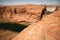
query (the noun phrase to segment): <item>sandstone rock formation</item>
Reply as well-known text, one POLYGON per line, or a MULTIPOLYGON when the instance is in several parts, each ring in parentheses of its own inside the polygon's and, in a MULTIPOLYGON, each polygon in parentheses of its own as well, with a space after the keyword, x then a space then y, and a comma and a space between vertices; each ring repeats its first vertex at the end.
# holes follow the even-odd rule
POLYGON ((25 24, 29 24, 39 21, 42 16, 42 13, 43 15, 46 9, 44 5, 36 6, 38 5, 23 5, 17 6, 19 5, 15 6, 1 6, 0 9, 0 22, 13 22, 25 24))
POLYGON ((18 34, 19 33, 16 33, 12 31, 4 30, 0 29, 0 40, 10 40, 18 34))
POLYGON ((57 7, 56 11, 60 10, 60 6, 57 6, 57 7))
POLYGON ((29 26, 20 33, 15 37, 11 40, 60 40, 60 11, 57 11, 53 13, 49 15, 48 15, 45 17, 40 21, 29 26))

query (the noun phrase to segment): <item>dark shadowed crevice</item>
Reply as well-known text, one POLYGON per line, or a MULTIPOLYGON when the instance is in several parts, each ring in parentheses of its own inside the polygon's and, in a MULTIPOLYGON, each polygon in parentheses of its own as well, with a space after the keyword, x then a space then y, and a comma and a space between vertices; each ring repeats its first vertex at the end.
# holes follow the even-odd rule
POLYGON ((42 18, 45 14, 46 10, 46 6, 42 11, 40 18, 41 20, 42 18))
POLYGON ((6 29, 16 32, 20 32, 29 25, 25 25, 13 23, 0 23, 0 29, 3 29, 8 30, 6 29))
POLYGON ((17 9, 15 7, 14 12, 16 15, 17 13, 17 9))

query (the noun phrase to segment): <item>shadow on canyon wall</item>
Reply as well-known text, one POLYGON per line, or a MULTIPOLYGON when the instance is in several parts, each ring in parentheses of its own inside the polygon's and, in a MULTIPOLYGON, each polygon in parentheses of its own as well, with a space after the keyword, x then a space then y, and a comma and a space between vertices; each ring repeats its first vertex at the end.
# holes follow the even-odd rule
POLYGON ((9 30, 16 32, 20 32, 21 31, 29 25, 25 25, 14 23, 0 23, 0 29, 9 30))

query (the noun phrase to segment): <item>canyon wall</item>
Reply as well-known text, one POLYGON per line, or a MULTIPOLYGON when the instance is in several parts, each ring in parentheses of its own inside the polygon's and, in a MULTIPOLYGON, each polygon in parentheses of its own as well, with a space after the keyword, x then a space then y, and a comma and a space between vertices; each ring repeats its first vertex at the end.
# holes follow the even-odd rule
POLYGON ((21 24, 30 24, 36 22, 37 22, 41 19, 43 14, 44 14, 43 11, 44 13, 46 9, 44 5, 22 5, 18 6, 19 5, 15 6, 0 6, 0 23, 3 22, 13 22, 21 24))

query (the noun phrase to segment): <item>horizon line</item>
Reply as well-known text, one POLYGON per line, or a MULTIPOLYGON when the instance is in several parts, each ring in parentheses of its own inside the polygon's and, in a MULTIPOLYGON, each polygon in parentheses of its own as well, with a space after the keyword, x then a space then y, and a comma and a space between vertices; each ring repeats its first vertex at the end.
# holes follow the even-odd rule
POLYGON ((59 5, 60 6, 59 4, 40 4, 28 3, 24 3, 20 4, 0 4, 0 5, 4 6, 15 5, 59 5))

